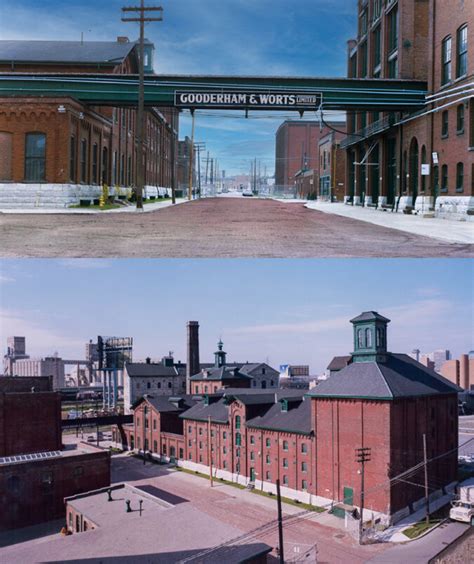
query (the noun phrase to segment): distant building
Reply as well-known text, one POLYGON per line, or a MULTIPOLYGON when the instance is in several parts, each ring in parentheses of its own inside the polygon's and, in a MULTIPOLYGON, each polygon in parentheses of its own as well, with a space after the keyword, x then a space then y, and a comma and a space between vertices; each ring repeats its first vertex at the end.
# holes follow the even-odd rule
POLYGON ((453 359, 447 360, 443 363, 439 372, 446 378, 466 391, 474 391, 474 358, 470 358, 468 354, 462 354, 459 359, 453 359))
POLYGON ((338 125, 338 131, 330 131, 319 140, 319 176, 318 199, 332 202, 336 201, 343 202, 345 194, 345 183, 346 155, 344 150, 340 148, 340 141, 345 135, 345 124, 338 125))
POLYGON ((273 388, 278 388, 279 384, 279 373, 274 369, 265 363, 228 363, 226 357, 226 353, 223 349, 223 344, 221 340, 218 343, 218 349, 215 353, 215 361, 214 366, 203 368, 200 373, 195 374, 191 378, 191 394, 207 394, 214 393, 226 388, 258 388, 262 389, 273 388))
POLYGON ((53 390, 58 390, 65 386, 65 372, 63 359, 56 355, 38 359, 25 358, 15 359, 13 366, 13 375, 21 377, 42 377, 40 376, 52 377, 53 390))
POLYGON ((26 353, 26 338, 22 336, 15 336, 7 338, 7 352, 4 358, 4 376, 14 376, 14 371, 13 367, 16 360, 23 359, 27 359, 30 357, 26 353))
MULTIPOLYGON (((320 121, 288 120, 281 124, 276 134, 275 186, 296 186, 298 176, 307 171, 313 170, 314 182, 309 184, 316 192, 318 188, 320 163, 319 142, 321 138, 330 132, 329 128, 321 126, 320 121)), ((341 122, 328 122, 329 125, 337 128, 341 127, 341 122)))

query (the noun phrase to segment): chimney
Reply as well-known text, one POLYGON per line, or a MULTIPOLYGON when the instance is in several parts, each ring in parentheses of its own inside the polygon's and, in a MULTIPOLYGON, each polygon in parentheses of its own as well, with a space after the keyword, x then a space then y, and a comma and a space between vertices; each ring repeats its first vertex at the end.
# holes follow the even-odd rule
POLYGON ((151 359, 152 358, 148 357, 146 359, 146 364, 149 364, 147 365, 151 364, 151 359))
POLYGON ((189 321, 187 324, 187 354, 186 377, 186 394, 191 394, 191 384, 190 377, 200 372, 199 345, 199 322, 195 321, 189 321))

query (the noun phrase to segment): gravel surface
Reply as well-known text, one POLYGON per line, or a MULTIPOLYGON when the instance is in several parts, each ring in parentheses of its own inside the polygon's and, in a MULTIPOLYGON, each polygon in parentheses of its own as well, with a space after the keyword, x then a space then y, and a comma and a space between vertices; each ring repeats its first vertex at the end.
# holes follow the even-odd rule
POLYGON ((453 244, 371 224, 365 222, 306 209, 303 204, 289 204, 270 200, 225 198, 206 199, 145 214, 124 214, 88 215, 70 214, 64 215, 44 214, 38 215, 0 214, 0 232, 3 257, 275 257, 474 257, 474 245, 453 244))

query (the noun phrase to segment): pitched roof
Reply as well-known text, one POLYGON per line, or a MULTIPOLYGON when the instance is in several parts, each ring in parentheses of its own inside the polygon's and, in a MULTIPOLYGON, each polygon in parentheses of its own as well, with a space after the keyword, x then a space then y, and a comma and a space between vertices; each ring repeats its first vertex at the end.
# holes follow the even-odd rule
POLYGON ((122 43, 110 41, 41 41, 19 40, 0 40, 0 62, 27 62, 50 63, 80 63, 89 64, 98 63, 114 65, 119 64, 124 60, 135 46, 135 42, 122 43))
POLYGON ((346 356, 337 356, 333 358, 327 367, 327 370, 332 371, 336 371, 340 370, 348 365, 352 357, 350 355, 346 356))
POLYGON ((191 408, 198 401, 191 395, 167 396, 155 396, 148 394, 138 399, 132 406, 133 410, 145 400, 147 400, 159 413, 169 412, 167 413, 178 412, 191 408))
POLYGON ((347 397, 391 400, 404 397, 417 397, 441 394, 448 394, 457 393, 461 389, 449 381, 405 354, 394 354, 388 353, 385 362, 353 362, 321 383, 308 394, 315 397, 347 397))
POLYGON ((210 416, 212 422, 228 423, 229 419, 229 411, 228 406, 223 398, 220 398, 219 400, 212 402, 207 405, 204 401, 200 401, 180 415, 181 418, 202 421, 207 421, 210 416))
POLYGON ((126 363, 126 370, 130 378, 139 377, 170 377, 177 376, 178 372, 174 366, 165 366, 161 363, 150 364, 146 363, 126 363))
POLYGON ((255 417, 247 421, 247 426, 251 427, 308 434, 312 432, 311 423, 311 400, 302 398, 298 401, 290 401, 288 407, 288 411, 283 411, 281 402, 276 403, 263 415, 255 417))
POLYGON ((391 321, 376 312, 372 311, 367 311, 369 312, 364 312, 350 321, 351 323, 367 321, 373 321, 377 320, 382 321, 387 323, 391 321))
POLYGON ((206 381, 210 380, 215 381, 242 380, 249 380, 250 376, 245 375, 247 374, 242 374, 237 366, 224 366, 220 367, 216 367, 205 369, 199 373, 191 377, 191 381, 206 381))

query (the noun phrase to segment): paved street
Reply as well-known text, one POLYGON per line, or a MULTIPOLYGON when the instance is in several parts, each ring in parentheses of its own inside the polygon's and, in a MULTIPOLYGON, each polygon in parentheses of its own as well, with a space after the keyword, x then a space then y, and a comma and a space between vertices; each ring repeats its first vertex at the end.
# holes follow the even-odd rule
POLYGON ((101 214, 90 215, 70 214, 64 215, 42 214, 34 215, 0 214, 0 236, 2 240, 2 256, 11 257, 265 257, 474 257, 474 245, 449 243, 371 224, 353 219, 306 209, 302 203, 286 203, 269 200, 237 198, 214 198, 187 203, 145 214, 101 214))

